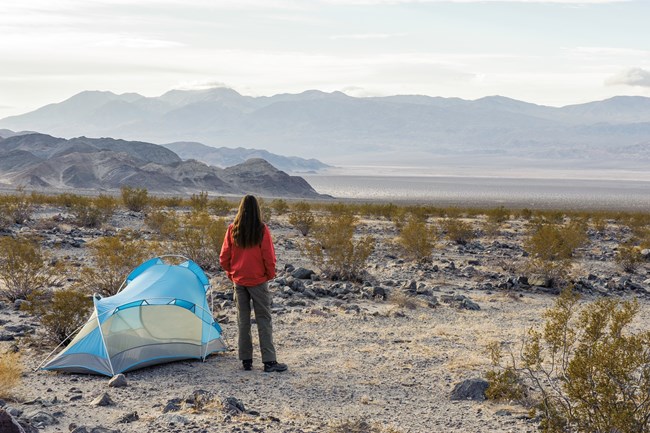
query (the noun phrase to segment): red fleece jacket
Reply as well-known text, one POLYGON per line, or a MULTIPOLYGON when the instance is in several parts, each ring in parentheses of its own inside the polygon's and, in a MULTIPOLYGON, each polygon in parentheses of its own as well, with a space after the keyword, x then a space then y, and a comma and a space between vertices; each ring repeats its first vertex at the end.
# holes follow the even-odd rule
POLYGON ((220 264, 227 274, 228 278, 236 284, 247 287, 257 286, 275 277, 276 258, 270 230, 265 224, 262 241, 260 245, 248 248, 241 248, 235 245, 232 234, 232 223, 228 228, 224 239, 220 254, 220 264))

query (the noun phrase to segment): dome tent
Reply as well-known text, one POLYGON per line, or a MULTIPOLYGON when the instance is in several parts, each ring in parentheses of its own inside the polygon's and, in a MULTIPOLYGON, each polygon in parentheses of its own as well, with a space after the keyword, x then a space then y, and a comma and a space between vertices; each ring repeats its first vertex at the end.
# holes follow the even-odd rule
POLYGON ((156 364, 195 358, 204 359, 211 353, 227 350, 221 336, 221 327, 213 319, 212 313, 206 299, 206 293, 210 286, 207 276, 197 264, 190 260, 177 265, 165 263, 160 256, 143 263, 132 271, 126 279, 124 289, 112 296, 103 298, 94 295, 94 310, 90 318, 67 347, 44 365, 42 369, 81 373, 102 374, 109 376, 156 364))

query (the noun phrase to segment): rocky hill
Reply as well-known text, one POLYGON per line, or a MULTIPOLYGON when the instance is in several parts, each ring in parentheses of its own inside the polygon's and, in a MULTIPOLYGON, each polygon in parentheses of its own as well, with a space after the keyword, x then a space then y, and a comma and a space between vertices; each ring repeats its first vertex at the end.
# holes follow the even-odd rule
POLYGON ((211 166, 195 160, 184 160, 167 148, 150 143, 106 138, 95 139, 80 137, 68 140, 47 135, 33 133, 0 139, 0 182, 7 186, 23 186, 61 190, 76 189, 113 190, 125 185, 144 188, 154 192, 181 193, 204 191, 215 194, 238 194, 251 193, 267 196, 290 197, 322 197, 304 179, 286 174, 262 159, 254 159, 226 169, 211 166))

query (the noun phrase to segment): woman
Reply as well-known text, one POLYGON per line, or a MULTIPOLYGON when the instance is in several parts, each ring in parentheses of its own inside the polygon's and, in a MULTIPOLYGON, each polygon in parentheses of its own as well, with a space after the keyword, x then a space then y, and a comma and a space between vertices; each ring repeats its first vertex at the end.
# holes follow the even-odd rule
POLYGON ((254 309, 258 330, 261 353, 265 372, 281 372, 287 370, 287 365, 277 362, 272 335, 271 310, 271 297, 266 282, 275 277, 276 257, 269 228, 263 223, 259 203, 253 195, 246 195, 241 201, 234 222, 230 224, 224 239, 220 255, 220 263, 235 287, 235 298, 237 306, 239 333, 238 341, 239 351, 239 358, 242 362, 244 370, 252 370, 253 350, 251 331, 251 300, 254 309))

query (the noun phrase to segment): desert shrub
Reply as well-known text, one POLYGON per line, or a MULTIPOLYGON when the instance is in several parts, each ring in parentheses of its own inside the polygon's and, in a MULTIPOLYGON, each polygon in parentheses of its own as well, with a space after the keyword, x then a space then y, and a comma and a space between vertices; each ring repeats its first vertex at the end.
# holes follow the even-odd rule
POLYGON ((503 206, 487 210, 485 213, 488 221, 493 223, 500 224, 506 221, 510 218, 510 211, 503 206))
POLYGON ((149 202, 148 191, 144 188, 135 188, 128 186, 123 186, 121 189, 121 195, 123 203, 127 209, 132 211, 137 212, 143 211, 149 202))
POLYGON ((18 299, 25 299, 33 292, 54 282, 54 276, 50 272, 45 263, 45 257, 38 244, 23 238, 1 237, 0 242, 0 278, 4 283, 4 288, 0 290, 0 295, 12 302, 18 299))
POLYGON ((69 208, 71 208, 77 205, 82 204, 86 205, 89 200, 88 198, 76 194, 70 193, 63 193, 56 196, 55 200, 55 204, 69 208))
POLYGON ((298 202, 293 205, 293 209, 289 217, 289 223, 297 229, 298 229, 303 236, 307 236, 314 225, 315 221, 315 218, 311 210, 311 206, 306 202, 298 202))
POLYGON ((148 198, 148 205, 153 208, 180 208, 183 204, 183 197, 174 196, 166 197, 152 196, 148 198))
POLYGON ((354 240, 354 233, 357 223, 356 217, 350 214, 330 215, 321 219, 313 228, 313 240, 307 240, 304 249, 310 260, 333 279, 341 279, 346 280, 359 278, 367 259, 374 250, 375 240, 369 236, 354 240))
POLYGON ((635 240, 629 240, 618 245, 617 255, 615 259, 618 265, 626 272, 633 273, 644 260, 641 254, 641 249, 637 246, 635 240))
POLYGON ((575 250, 585 244, 587 240, 585 227, 580 224, 571 223, 566 225, 548 224, 537 224, 531 229, 531 233, 524 243, 524 247, 529 254, 526 266, 529 272, 540 275, 551 282, 559 281, 564 279, 573 261, 575 250))
POLYGON ((159 234, 164 239, 173 239, 178 231, 179 227, 180 227, 179 222, 174 211, 165 211, 156 209, 146 214, 144 222, 151 230, 159 234))
POLYGON ((202 212, 207 211, 209 202, 208 193, 202 190, 199 194, 192 194, 190 197, 190 205, 192 209, 196 212, 202 212))
POLYGON ((475 233, 471 223, 465 221, 458 218, 446 218, 441 221, 440 225, 445 234, 448 239, 457 243, 463 245, 475 238, 475 233))
POLYGON ((23 370, 20 352, 5 352, 0 354, 0 398, 5 399, 11 398, 13 390, 20 384, 23 370))
POLYGON ((426 221, 416 216, 411 215, 408 219, 406 223, 401 229, 400 233, 397 240, 406 255, 411 258, 418 261, 425 261, 429 259, 435 244, 437 234, 435 228, 428 226, 426 221))
POLYGON ((23 224, 29 220, 34 212, 34 205, 30 197, 23 190, 19 189, 17 194, 4 196, 0 206, 5 218, 9 224, 23 224))
POLYGON ((224 218, 213 219, 205 212, 199 213, 191 213, 177 230, 174 236, 174 247, 177 252, 191 259, 207 271, 213 271, 219 269, 219 256, 227 228, 227 224, 224 218))
POLYGON ((229 214, 233 207, 233 203, 223 198, 219 197, 214 199, 209 202, 209 207, 211 211, 214 215, 221 216, 225 216, 229 214))
POLYGON ((390 303, 400 309, 405 309, 414 310, 424 305, 422 300, 414 296, 408 294, 402 291, 395 289, 390 292, 387 299, 390 303))
POLYGON ((100 195, 94 199, 82 197, 79 197, 75 200, 71 202, 71 213, 74 215, 76 224, 83 227, 99 227, 110 218, 113 214, 117 205, 116 199, 110 196, 100 195))
POLYGON ((35 316, 40 320, 41 328, 45 339, 55 344, 63 343, 70 335, 86 322, 93 305, 92 299, 87 290, 77 287, 68 287, 51 292, 41 291, 33 293, 29 298, 29 302, 25 308, 27 312, 35 316))
POLYGON ((495 369, 486 372, 486 380, 490 383, 486 392, 486 397, 492 400, 511 401, 521 403, 526 403, 527 394, 527 388, 520 373, 516 369, 516 363, 504 366, 502 364, 502 356, 503 358, 501 343, 494 341, 487 345, 487 352, 495 369))
POLYGON ((111 296, 117 293, 128 275, 134 268, 144 261, 156 255, 144 240, 124 240, 119 237, 103 237, 90 244, 89 249, 95 266, 85 268, 82 273, 83 288, 90 293, 97 293, 102 296, 111 296))
POLYGON ((288 212, 289 208, 289 206, 285 200, 283 199, 275 199, 271 202, 270 206, 275 214, 280 216, 283 215, 288 212))
POLYGON ((517 359, 513 356, 509 367, 535 391, 536 410, 541 417, 541 430, 549 433, 580 432, 650 432, 650 331, 633 333, 628 329, 639 311, 639 302, 602 298, 579 309, 577 296, 566 289, 553 306, 543 314, 546 320, 542 331, 531 329, 517 359))

